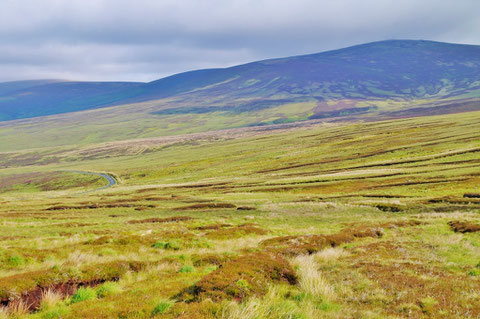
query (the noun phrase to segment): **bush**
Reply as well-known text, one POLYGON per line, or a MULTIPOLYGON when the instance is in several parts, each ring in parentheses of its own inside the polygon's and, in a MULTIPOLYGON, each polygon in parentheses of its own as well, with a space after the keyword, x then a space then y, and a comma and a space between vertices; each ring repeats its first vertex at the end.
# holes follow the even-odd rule
POLYGON ((118 284, 119 283, 111 282, 105 282, 104 284, 100 285, 97 289, 97 295, 99 298, 103 298, 107 296, 116 294, 120 292, 121 290, 118 284))
POLYGON ((74 303, 81 302, 83 301, 96 299, 97 295, 94 289, 93 289, 89 287, 80 287, 72 297, 71 300, 72 305, 74 303))
POLYGON ((164 301, 159 302, 154 308, 151 313, 151 317, 153 317, 160 314, 164 314, 173 304, 173 302, 168 300, 164 300, 164 301))

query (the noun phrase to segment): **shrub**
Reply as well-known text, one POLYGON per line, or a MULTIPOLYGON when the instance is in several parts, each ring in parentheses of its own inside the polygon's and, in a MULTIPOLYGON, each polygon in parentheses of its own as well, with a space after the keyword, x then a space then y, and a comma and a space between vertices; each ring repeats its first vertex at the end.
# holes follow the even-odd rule
POLYGON ((111 282, 105 282, 104 284, 100 285, 97 289, 97 295, 99 298, 103 298, 107 296, 116 294, 120 292, 121 290, 118 284, 119 283, 111 282))
POLYGON ((72 297, 71 300, 72 305, 74 303, 81 302, 83 301, 96 299, 97 295, 94 289, 93 289, 89 287, 80 287, 72 297))
POLYGON ((154 308, 151 313, 151 317, 153 317, 157 315, 163 314, 169 309, 170 309, 173 304, 173 302, 168 300, 164 300, 157 303, 157 304, 154 308))

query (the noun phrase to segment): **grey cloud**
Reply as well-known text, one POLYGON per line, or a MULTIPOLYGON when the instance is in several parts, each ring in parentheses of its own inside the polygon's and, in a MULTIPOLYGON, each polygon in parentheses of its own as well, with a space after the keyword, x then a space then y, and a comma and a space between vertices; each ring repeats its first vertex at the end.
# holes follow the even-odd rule
POLYGON ((198 68, 221 67, 261 59, 317 52, 372 41, 395 38, 427 39, 450 42, 480 44, 480 22, 477 16, 480 11, 480 2, 475 0, 402 0, 339 0, 335 1, 303 0, 222 0, 184 0, 180 1, 168 0, 72 0, 68 1, 54 0, 5 0, 0 3, 0 81, 37 78, 67 78, 85 80, 153 80, 166 75, 198 68))

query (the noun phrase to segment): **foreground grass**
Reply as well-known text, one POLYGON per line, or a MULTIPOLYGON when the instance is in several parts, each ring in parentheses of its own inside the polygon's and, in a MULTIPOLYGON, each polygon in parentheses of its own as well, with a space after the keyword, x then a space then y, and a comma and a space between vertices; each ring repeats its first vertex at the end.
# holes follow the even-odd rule
POLYGON ((319 125, 272 132, 262 132, 176 141, 165 144, 145 143, 139 152, 139 142, 105 145, 93 145, 78 149, 44 149, 4 155, 0 172, 8 187, 1 194, 0 220, 0 318, 416 318, 476 318, 480 316, 480 232, 471 232, 479 225, 480 191, 478 169, 480 161, 480 112, 446 116, 344 125, 319 125), (99 192, 83 193, 79 191, 97 187, 100 181, 80 176, 48 175, 67 170, 111 172, 119 181, 119 185, 99 192), (451 221, 466 222, 456 231, 449 225, 451 221), (78 178, 81 189, 68 187, 74 178, 78 178), (30 174, 34 176, 28 188, 23 180, 30 174))

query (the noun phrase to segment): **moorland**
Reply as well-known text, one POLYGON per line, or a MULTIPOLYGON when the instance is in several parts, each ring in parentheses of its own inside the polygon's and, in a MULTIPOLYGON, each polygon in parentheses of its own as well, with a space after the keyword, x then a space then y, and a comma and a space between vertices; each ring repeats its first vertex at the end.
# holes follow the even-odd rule
MULTIPOLYGON (((0 123, 0 318, 392 318, 480 318, 480 105, 478 99, 478 73, 468 71, 480 58, 473 52, 464 55, 470 58, 462 72, 447 68, 448 82, 422 69, 418 78, 404 83, 422 89, 400 93, 403 87, 389 93, 354 86, 356 93, 342 89, 342 96, 334 96, 336 88, 324 93, 323 100, 300 100, 321 90, 319 86, 298 96, 279 97, 277 91, 269 97, 245 98, 245 90, 228 95, 222 85, 233 85, 234 80, 212 77, 221 84, 198 82, 205 89, 189 91, 145 101, 32 118, 20 118, 0 123), (446 85, 427 92, 427 75, 446 85), (225 100, 244 101, 225 110, 218 109, 225 100), (208 94, 217 104, 192 104, 208 94), (211 93, 221 87, 224 93, 211 93)), ((353 51, 332 52, 322 56, 340 55, 355 62, 363 49, 356 47, 353 51)))

